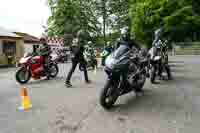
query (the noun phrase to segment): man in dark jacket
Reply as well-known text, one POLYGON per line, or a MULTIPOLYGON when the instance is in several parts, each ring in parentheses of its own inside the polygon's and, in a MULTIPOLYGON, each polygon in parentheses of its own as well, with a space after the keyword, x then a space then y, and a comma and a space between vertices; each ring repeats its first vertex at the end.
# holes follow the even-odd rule
POLYGON ((84 70, 84 74, 86 83, 90 83, 90 80, 88 79, 88 75, 86 67, 86 62, 84 58, 83 51, 84 53, 84 45, 86 44, 87 40, 85 40, 84 36, 83 38, 84 30, 83 32, 82 30, 78 32, 77 35, 77 39, 78 37, 77 41, 73 42, 73 44, 70 49, 72 54, 72 66, 70 70, 66 79, 66 82, 65 83, 67 87, 71 87, 72 86, 70 80, 72 75, 75 70, 77 65, 79 64, 79 65, 81 64, 83 66, 84 70))

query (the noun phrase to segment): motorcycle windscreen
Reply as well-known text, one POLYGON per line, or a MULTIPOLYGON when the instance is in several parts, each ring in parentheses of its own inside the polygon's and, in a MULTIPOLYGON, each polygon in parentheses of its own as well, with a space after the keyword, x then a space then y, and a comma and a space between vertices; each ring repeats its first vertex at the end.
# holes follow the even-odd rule
POLYGON ((107 57, 105 62, 106 66, 110 68, 111 69, 120 69, 124 68, 125 65, 126 67, 129 60, 128 55, 130 50, 129 47, 123 45, 121 46, 109 56, 107 57))

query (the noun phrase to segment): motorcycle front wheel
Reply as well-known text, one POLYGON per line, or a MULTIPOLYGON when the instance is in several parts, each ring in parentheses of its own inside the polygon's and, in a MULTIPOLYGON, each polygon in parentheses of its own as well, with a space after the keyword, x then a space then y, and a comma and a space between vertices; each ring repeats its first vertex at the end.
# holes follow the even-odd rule
POLYGON ((117 85, 113 85, 111 81, 109 80, 108 80, 105 85, 103 89, 101 90, 100 99, 100 104, 104 109, 108 109, 112 108, 114 104, 118 98, 119 96, 116 91, 117 87, 116 89, 117 85))
POLYGON ((25 84, 30 80, 31 76, 31 75, 30 71, 29 71, 23 67, 21 67, 16 73, 15 78, 16 76, 16 81, 20 83, 21 84, 25 84))
POLYGON ((59 71, 58 66, 57 64, 51 64, 49 69, 50 73, 50 77, 53 78, 55 78, 58 74, 59 71))
POLYGON ((151 73, 150 77, 151 83, 155 83, 156 73, 156 67, 154 65, 151 69, 151 73))
POLYGON ((142 90, 143 86, 144 87, 146 80, 146 73, 142 73, 139 75, 138 82, 136 89, 138 90, 142 90))

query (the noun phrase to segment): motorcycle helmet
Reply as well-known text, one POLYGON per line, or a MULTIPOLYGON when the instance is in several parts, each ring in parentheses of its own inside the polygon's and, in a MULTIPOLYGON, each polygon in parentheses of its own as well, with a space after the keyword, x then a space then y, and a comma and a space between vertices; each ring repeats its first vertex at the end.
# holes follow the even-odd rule
POLYGON ((157 38, 157 39, 162 37, 163 33, 163 28, 158 28, 160 29, 157 29, 154 33, 155 38, 157 38))
POLYGON ((88 40, 90 36, 88 32, 84 30, 79 30, 77 33, 77 38, 83 40, 88 40))
POLYGON ((77 46, 78 42, 78 39, 76 37, 74 40, 73 38, 72 45, 73 46, 77 46))
POLYGON ((45 44, 46 42, 46 38, 45 37, 41 37, 40 39, 40 43, 45 44))
POLYGON ((125 27, 121 29, 121 39, 125 41, 126 41, 130 40, 130 29, 127 27, 125 27))

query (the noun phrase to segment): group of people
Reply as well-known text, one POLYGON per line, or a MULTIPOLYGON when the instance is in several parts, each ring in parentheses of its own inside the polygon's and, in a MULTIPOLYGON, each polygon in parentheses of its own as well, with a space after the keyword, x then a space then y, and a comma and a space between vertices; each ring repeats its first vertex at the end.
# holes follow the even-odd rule
MULTIPOLYGON (((71 48, 72 54, 72 66, 69 72, 65 83, 67 87, 71 87, 72 85, 70 81, 71 79, 71 77, 76 68, 77 65, 80 64, 84 66, 84 70, 85 82, 87 83, 91 83, 91 81, 89 80, 87 71, 86 66, 86 62, 84 58, 83 51, 84 53, 84 45, 88 44, 87 43, 85 39, 81 37, 81 34, 85 34, 81 31, 77 33, 77 39, 73 44, 71 48)), ((138 47, 134 40, 131 40, 130 35, 130 30, 127 28, 122 31, 121 41, 116 44, 123 45, 128 45, 131 49, 132 47, 133 46, 138 47)), ((106 46, 107 52, 108 50, 110 54, 113 51, 109 44, 107 48, 106 46)))
MULTIPOLYGON (((75 38, 70 48, 70 50, 72 54, 72 59, 71 57, 72 64, 69 72, 66 79, 65 84, 67 87, 71 87, 72 86, 71 81, 72 74, 73 74, 78 64, 80 64, 83 66, 84 70, 83 70, 84 72, 85 82, 88 83, 88 84, 92 82, 89 79, 87 70, 86 66, 86 62, 84 58, 84 54, 83 54, 85 49, 85 45, 88 44, 88 40, 83 37, 85 33, 83 32, 85 31, 81 30, 77 33, 76 40, 75 38)), ((135 40, 131 38, 130 30, 127 26, 126 28, 122 29, 120 38, 115 45, 115 49, 116 49, 121 45, 125 45, 132 49, 132 47, 135 47, 136 49, 140 49, 139 45, 135 42, 135 40)), ((47 73, 47 78, 49 78, 48 73, 48 56, 49 56, 51 52, 49 45, 47 45, 45 38, 42 38, 41 41, 43 45, 42 47, 43 51, 42 53, 45 58, 45 60, 44 67, 47 73)), ((109 43, 108 45, 105 49, 110 53, 114 50, 109 43)), ((161 32, 156 32, 155 35, 155 41, 158 40, 158 34, 161 32)), ((158 44, 154 42, 153 44, 158 44)), ((89 46, 91 43, 90 41, 89 46)))

